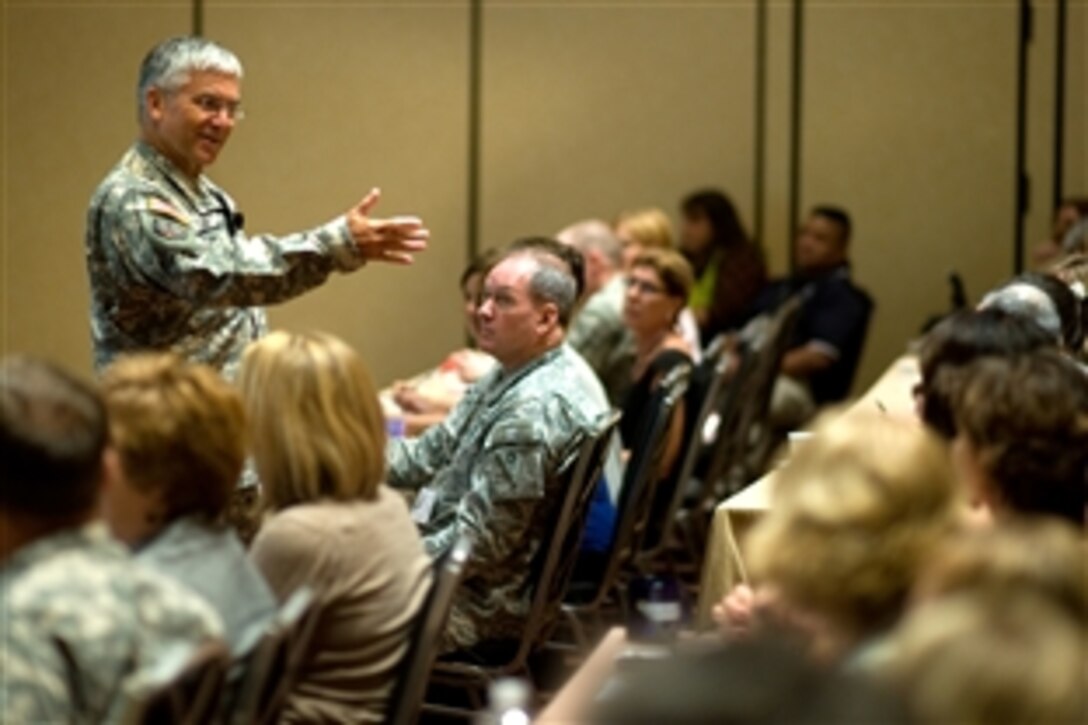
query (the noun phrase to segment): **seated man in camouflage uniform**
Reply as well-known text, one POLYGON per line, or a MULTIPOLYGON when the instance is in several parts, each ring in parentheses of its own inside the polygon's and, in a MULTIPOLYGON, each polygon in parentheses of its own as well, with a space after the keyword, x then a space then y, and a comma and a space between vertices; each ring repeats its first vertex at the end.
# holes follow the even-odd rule
POLYGON ((345 214, 310 231, 280 237, 244 235, 242 217, 229 196, 202 173, 205 167, 214 163, 241 117, 240 97, 241 63, 231 51, 201 37, 178 37, 157 45, 142 62, 137 89, 140 136, 94 192, 87 215, 86 250, 92 302, 91 318, 96 368, 104 369, 118 353, 143 350, 172 351, 189 360, 209 364, 231 378, 248 343, 266 333, 265 305, 286 301, 322 284, 332 272, 351 272, 369 261, 410 263, 413 253, 424 249, 428 233, 414 216, 380 220, 369 216, 380 195, 376 188, 345 214))
POLYGON ((109 537, 103 524, 95 521, 100 487, 116 462, 107 447, 107 425, 103 405, 93 390, 48 364, 24 358, 11 358, 0 363, 0 456, 4 464, 0 484, 0 621, 4 625, 0 654, 0 723, 118 722, 128 676, 156 664, 162 657, 220 635, 221 623, 209 605, 179 585, 136 564, 122 546, 109 537))
POLYGON ((446 652, 518 637, 528 615, 530 565, 542 544, 560 495, 561 470, 573 457, 586 431, 609 409, 601 384, 582 358, 562 341, 577 292, 571 269, 558 257, 533 244, 512 250, 487 274, 478 311, 478 345, 497 359, 499 367, 480 380, 444 422, 415 440, 391 440, 388 452, 388 476, 390 485, 418 490, 413 511, 429 554, 438 557, 460 536, 472 540, 473 553, 457 593, 442 646, 446 652))

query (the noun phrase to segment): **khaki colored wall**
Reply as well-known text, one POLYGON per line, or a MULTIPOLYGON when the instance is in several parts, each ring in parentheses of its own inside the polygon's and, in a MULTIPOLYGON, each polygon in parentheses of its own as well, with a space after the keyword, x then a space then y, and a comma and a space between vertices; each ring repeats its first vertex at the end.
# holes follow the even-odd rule
POLYGON ((293 329, 322 329, 343 337, 361 352, 380 384, 433 365, 464 339, 457 281, 465 261, 467 145, 468 13, 465 4, 436 7, 290 4, 283 6, 210 0, 205 9, 205 33, 238 53, 247 70, 243 93, 248 115, 215 170, 215 178, 231 191, 245 213, 248 232, 285 233, 318 224, 358 202, 371 186, 380 186, 384 194, 375 214, 415 213, 424 217, 433 234, 431 249, 409 268, 372 265, 353 275, 336 277, 324 287, 272 310, 272 325, 293 329))
MULTIPOLYGON (((273 311, 274 324, 299 329, 318 327, 340 334, 362 351, 380 383, 425 367, 461 340, 456 278, 467 254, 469 2, 293 4, 206 0, 205 33, 236 49, 248 69, 243 91, 249 114, 212 173, 240 201, 249 231, 288 232, 322 222, 354 202, 373 184, 387 192, 379 212, 419 212, 435 232, 432 249, 413 268, 369 268, 273 311)), ((808 2, 806 3, 802 205, 837 200, 857 216, 857 276, 880 304, 859 382, 865 386, 902 348, 926 315, 946 306, 945 271, 959 268, 974 296, 1012 271, 1016 3, 808 2)), ((721 185, 732 194, 749 226, 753 219, 754 3, 510 2, 483 5, 481 245, 499 245, 525 233, 550 232, 578 217, 612 215, 624 207, 660 204, 675 218, 679 197, 701 184, 721 185)), ((0 348, 48 355, 82 372, 91 370, 82 241, 86 203, 94 187, 135 135, 133 89, 138 59, 156 40, 190 30, 191 5, 175 3, 3 3, 3 185, 0 201, 0 348)), ((789 160, 790 2, 768 3, 769 39, 765 244, 773 271, 786 271, 789 253, 789 160)), ((1029 159, 1036 183, 1025 242, 1030 245, 1044 229, 1050 170, 1047 115, 1052 98, 1053 0, 1041 0, 1032 63, 1029 159)), ((1085 35, 1088 6, 1069 2, 1065 190, 1086 193, 1085 35)))
POLYGON ((1088 196, 1088 47, 1088 2, 1081 0, 1071 0, 1068 5, 1068 12, 1066 28, 1066 66, 1065 135, 1064 194, 1068 196, 1076 195, 1088 196))
POLYGON ((485 5, 483 54, 482 245, 500 245, 528 233, 553 233, 572 221, 588 217, 612 218, 623 209, 659 206, 676 221, 681 197, 696 188, 711 185, 728 189, 749 227, 752 219, 753 129, 753 3, 732 3, 706 7, 648 3, 615 5, 502 2, 485 5))
POLYGON ((806 36, 803 131, 802 205, 835 202, 851 210, 856 225, 852 251, 856 279, 873 294, 877 307, 855 389, 864 389, 902 350, 930 314, 946 311, 949 299, 946 275, 953 268, 961 273, 973 298, 1012 273, 1015 169, 1016 13, 1013 4, 944 3, 922 4, 889 0, 881 3, 811 3, 804 22, 806 36))
POLYGON ((3 33, 6 44, 2 58, 4 73, 2 231, 0 241, 0 352, 30 352, 51 358, 87 375, 91 369, 87 284, 84 266, 83 238, 86 207, 94 188, 135 136, 135 72, 141 56, 160 38, 188 31, 190 10, 175 3, 115 4, 4 4, 3 33))

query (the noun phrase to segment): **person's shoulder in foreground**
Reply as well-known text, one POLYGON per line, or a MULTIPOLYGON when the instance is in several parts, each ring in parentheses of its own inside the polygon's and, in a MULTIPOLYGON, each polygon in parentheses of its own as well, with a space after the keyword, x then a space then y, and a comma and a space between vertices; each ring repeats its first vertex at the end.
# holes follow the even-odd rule
POLYGON ((0 542, 0 608, 7 635, 0 659, 0 721, 22 722, 91 721, 116 719, 128 677, 156 663, 170 652, 184 651, 220 634, 221 623, 209 606, 180 586, 135 564, 119 544, 109 538, 97 517, 99 490, 109 484, 116 461, 110 451, 104 407, 95 390, 57 367, 32 358, 12 357, 0 363, 0 452, 5 462, 5 485, 0 495, 0 527, 6 534, 0 542))

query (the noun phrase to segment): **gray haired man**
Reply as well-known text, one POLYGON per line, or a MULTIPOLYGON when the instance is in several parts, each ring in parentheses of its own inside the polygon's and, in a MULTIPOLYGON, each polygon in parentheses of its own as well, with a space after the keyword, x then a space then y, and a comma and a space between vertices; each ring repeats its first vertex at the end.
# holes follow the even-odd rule
POLYGON ((476 384, 442 424, 432 427, 418 439, 391 441, 388 451, 388 481, 393 486, 417 490, 413 512, 429 555, 439 556, 461 536, 472 540, 473 553, 453 605, 443 644, 444 651, 464 650, 520 636, 528 616, 531 563, 542 545, 560 495, 561 472, 587 431, 609 410, 604 390, 584 360, 564 342, 564 332, 577 298, 577 285, 561 245, 551 239, 520 240, 487 274, 477 314, 479 348, 495 357, 500 365, 476 384))
POLYGON ((344 214, 310 231, 281 237, 248 237, 242 232, 243 220, 232 199, 202 173, 215 161, 242 116, 240 86, 243 70, 236 55, 207 39, 182 36, 165 41, 150 51, 141 66, 137 91, 140 137, 95 191, 87 217, 86 250, 92 302, 91 321, 96 367, 101 369, 120 353, 145 349, 170 350, 232 376, 247 343, 264 334, 267 324, 263 306, 288 300, 322 284, 333 271, 351 272, 370 260, 409 264, 414 253, 424 250, 429 234, 417 217, 373 218, 369 215, 381 195, 375 188, 344 214))

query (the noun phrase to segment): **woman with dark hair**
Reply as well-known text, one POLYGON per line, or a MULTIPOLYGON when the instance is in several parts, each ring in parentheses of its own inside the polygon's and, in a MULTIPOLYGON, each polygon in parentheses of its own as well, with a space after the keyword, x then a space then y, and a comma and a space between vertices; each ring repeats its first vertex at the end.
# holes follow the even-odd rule
POLYGON ((682 251, 692 264, 697 279, 688 302, 698 321, 703 340, 708 341, 721 331, 736 328, 743 322, 744 314, 766 282, 766 272, 761 249, 747 236, 732 201, 720 191, 712 189, 693 193, 684 199, 681 206, 683 216, 680 245, 682 251))

